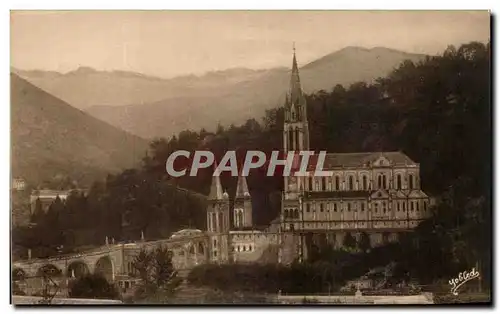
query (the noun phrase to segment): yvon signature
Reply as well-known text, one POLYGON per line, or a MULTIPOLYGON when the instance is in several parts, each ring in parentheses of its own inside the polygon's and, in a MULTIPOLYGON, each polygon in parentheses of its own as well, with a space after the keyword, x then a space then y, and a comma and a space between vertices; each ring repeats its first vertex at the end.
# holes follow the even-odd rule
POLYGON ((449 284, 451 285, 451 293, 454 295, 458 295, 457 291, 462 285, 471 280, 479 277, 480 275, 478 271, 474 268, 473 267, 471 271, 466 271, 459 273, 458 277, 449 280, 449 284))

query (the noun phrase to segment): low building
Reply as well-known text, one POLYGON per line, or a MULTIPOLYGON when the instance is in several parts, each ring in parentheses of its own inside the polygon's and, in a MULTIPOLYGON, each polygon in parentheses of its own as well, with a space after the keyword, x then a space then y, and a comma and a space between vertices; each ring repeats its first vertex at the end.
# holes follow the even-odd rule
POLYGON ((74 192, 86 194, 88 192, 83 189, 59 190, 41 189, 39 190, 33 190, 30 197, 31 210, 31 214, 34 213, 37 206, 41 206, 41 209, 46 212, 52 203, 58 198, 64 203, 71 193, 75 193, 74 192))
POLYGON ((21 178, 13 178, 12 181, 12 189, 18 191, 24 191, 26 187, 26 182, 21 178))

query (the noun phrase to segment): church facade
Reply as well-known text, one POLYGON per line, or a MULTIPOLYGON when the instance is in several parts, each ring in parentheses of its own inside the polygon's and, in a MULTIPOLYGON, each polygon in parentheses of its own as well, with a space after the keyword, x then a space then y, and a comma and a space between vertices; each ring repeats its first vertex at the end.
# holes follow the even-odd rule
MULTIPOLYGON (((210 237, 210 261, 215 262, 266 262, 289 263, 295 260, 303 261, 308 258, 311 247, 327 244, 340 248, 345 246, 347 236, 358 244, 363 236, 368 238, 371 247, 397 240, 401 233, 410 231, 431 214, 432 199, 421 190, 419 165, 401 152, 367 152, 365 153, 327 153, 324 163, 324 169, 330 172, 332 176, 314 176, 314 169, 309 169, 309 176, 297 177, 293 176, 285 177, 281 214, 264 230, 253 230, 251 196, 244 176, 239 175, 234 203, 231 209, 228 193, 223 192, 219 177, 213 177, 207 212, 207 230, 210 237)), ((285 153, 310 150, 309 143, 309 126, 306 100, 302 90, 296 57, 294 52, 289 92, 286 97, 283 136, 283 149, 285 153)))

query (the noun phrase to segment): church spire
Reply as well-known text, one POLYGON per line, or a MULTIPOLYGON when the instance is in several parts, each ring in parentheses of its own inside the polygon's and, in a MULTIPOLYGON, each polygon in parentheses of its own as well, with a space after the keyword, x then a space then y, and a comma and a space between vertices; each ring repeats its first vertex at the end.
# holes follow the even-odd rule
POLYGON ((250 196, 247 184, 246 178, 240 173, 238 176, 237 188, 236 193, 236 198, 245 198, 250 196))
POLYGON ((290 86, 290 99, 291 103, 296 104, 300 101, 300 99, 302 96, 302 92, 300 80, 299 71, 296 58, 295 45, 294 43, 293 50, 293 57, 292 68, 290 86))
MULTIPOLYGON (((222 200, 223 198, 223 194, 222 187, 219 175, 213 175, 211 185, 210 192, 208 198, 210 200, 222 200)), ((214 171, 217 166, 214 162, 214 171)))

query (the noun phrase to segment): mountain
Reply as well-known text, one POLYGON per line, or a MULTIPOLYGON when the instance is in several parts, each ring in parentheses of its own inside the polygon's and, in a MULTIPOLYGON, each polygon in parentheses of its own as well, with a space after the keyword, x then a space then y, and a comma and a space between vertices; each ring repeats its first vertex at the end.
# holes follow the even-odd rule
MULTIPOLYGON (((16 71, 22 76, 36 85, 85 110, 92 115, 130 132, 146 138, 161 136, 167 137, 185 129, 197 130, 201 128, 213 130, 219 122, 224 125, 241 123, 249 118, 260 118, 265 110, 282 104, 289 84, 289 70, 285 68, 275 68, 267 70, 234 69, 208 73, 202 76, 184 76, 171 79, 161 79, 130 72, 106 72, 85 68, 81 68, 72 72, 58 75, 51 72, 41 74, 40 71, 16 71)), ((303 66, 300 70, 301 79, 304 91, 308 93, 320 90, 331 90, 337 83, 346 86, 359 81, 371 82, 375 79, 386 75, 404 60, 420 61, 425 55, 413 54, 381 47, 370 49, 355 47, 347 47, 323 57, 303 66)), ((300 54, 298 58, 300 64, 300 54)))
POLYGON ((142 138, 129 134, 91 116, 73 107, 61 100, 49 94, 16 75, 11 73, 11 148, 12 176, 24 178, 29 183, 36 184, 59 177, 68 177, 82 184, 90 183, 99 176, 128 167, 136 165, 144 156, 147 149, 147 142, 142 138))
POLYGON ((12 72, 27 80, 36 86, 61 99, 75 107, 84 110, 94 105, 111 106, 120 106, 134 104, 150 103, 168 98, 173 98, 196 93, 200 95, 209 95, 213 93, 214 88, 234 84, 239 82, 258 78, 265 70, 260 71, 240 68, 211 72, 201 77, 193 75, 180 76, 173 79, 164 79, 133 72, 121 71, 98 71, 89 67, 80 67, 75 70, 64 74, 52 71, 32 70, 23 70, 12 68, 12 72))

